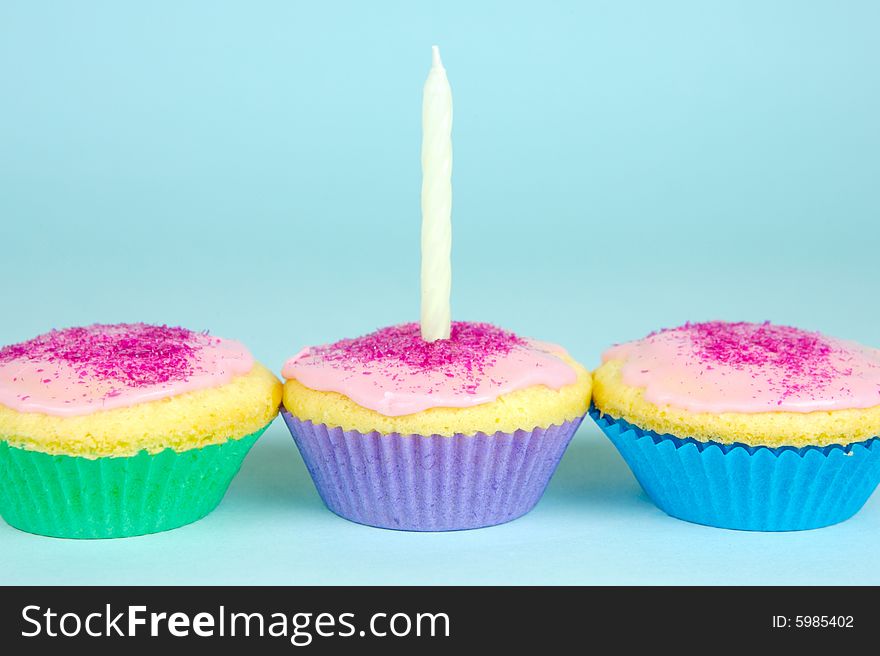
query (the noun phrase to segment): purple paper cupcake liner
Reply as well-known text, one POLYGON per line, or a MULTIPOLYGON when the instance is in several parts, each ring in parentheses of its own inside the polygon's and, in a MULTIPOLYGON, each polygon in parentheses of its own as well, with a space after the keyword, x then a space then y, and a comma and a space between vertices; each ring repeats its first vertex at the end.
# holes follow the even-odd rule
POLYGON ((300 420, 282 408, 282 413, 322 499, 329 509, 341 517, 359 523, 382 528, 413 531, 447 531, 480 528, 508 522, 525 514, 537 504, 583 417, 546 428, 506 432, 425 436, 358 432, 300 420))
POLYGON ((646 493, 659 508, 671 516, 695 523, 723 528, 757 531, 788 531, 814 529, 842 522, 858 512, 880 482, 880 438, 844 445, 793 447, 774 447, 706 442, 657 433, 605 414, 593 407, 588 412, 623 457, 646 493))

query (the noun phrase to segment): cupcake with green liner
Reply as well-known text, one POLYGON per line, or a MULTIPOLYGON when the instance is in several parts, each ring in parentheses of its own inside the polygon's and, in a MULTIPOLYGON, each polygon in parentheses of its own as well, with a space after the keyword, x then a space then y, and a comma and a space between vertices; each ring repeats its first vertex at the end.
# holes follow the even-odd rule
POLYGON ((139 535, 171 529, 200 519, 217 506, 251 446, 277 414, 281 393, 281 383, 239 343, 182 328, 141 324, 95 325, 58 330, 0 349, 0 514, 7 523, 26 532, 68 538, 106 538, 139 535))
POLYGON ((880 480, 880 350, 792 327, 758 323, 712 321, 663 330, 636 341, 618 345, 605 352, 602 365, 595 371, 592 416, 620 451, 649 497, 669 515, 697 523, 733 529, 777 531, 817 528, 846 520, 862 507, 880 480))
POLYGON ((476 528, 506 522, 527 513, 538 501, 589 406, 591 381, 589 372, 571 358, 561 347, 524 338, 486 323, 452 322, 449 338, 432 341, 423 340, 418 323, 387 327, 365 336, 303 350, 284 365, 284 406, 282 412, 323 500, 332 511, 352 521, 384 528, 418 531, 440 531, 476 528))

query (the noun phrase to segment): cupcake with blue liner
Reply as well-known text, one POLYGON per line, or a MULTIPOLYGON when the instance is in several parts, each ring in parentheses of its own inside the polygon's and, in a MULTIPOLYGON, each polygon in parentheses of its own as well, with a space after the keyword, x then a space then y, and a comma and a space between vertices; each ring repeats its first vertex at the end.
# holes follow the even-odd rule
POLYGON ((611 347, 594 373, 593 405, 590 414, 617 448, 650 498, 669 515, 700 524, 733 529, 775 531, 811 529, 838 523, 854 515, 864 505, 880 480, 880 350, 796 328, 763 323, 711 321, 662 330, 642 339, 611 347))
POLYGON ((250 448, 277 414, 282 384, 238 342, 175 327, 140 324, 98 324, 55 331, 0 349, 0 514, 7 523, 26 532, 66 538, 106 538, 132 536, 171 529, 197 520, 216 508, 250 448))
POLYGON ((525 514, 538 502, 567 446, 589 407, 591 374, 558 346, 527 339, 485 323, 452 322, 449 339, 424 341, 417 323, 388 327, 362 337, 305 349, 284 365, 283 414, 322 499, 331 511, 355 522, 385 528, 418 531, 444 531, 476 528, 503 523, 525 514))

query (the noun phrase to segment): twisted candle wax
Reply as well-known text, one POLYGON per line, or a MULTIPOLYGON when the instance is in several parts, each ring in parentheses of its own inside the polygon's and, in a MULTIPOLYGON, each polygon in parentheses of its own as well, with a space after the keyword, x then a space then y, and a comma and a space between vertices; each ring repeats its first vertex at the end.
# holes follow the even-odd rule
POLYGON ((451 322, 450 300, 451 284, 451 205, 452 195, 451 180, 452 158, 451 130, 452 124, 452 96, 445 70, 442 64, 437 46, 433 46, 433 63, 425 84, 423 98, 422 185, 421 206, 422 210, 421 257, 421 337, 428 342, 450 338, 451 322))

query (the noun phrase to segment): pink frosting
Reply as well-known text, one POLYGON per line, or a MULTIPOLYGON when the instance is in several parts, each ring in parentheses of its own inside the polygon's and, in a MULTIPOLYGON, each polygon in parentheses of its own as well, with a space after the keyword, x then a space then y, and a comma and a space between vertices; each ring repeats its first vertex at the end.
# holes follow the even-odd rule
POLYGON ((0 404, 20 412, 35 412, 58 416, 77 416, 146 402, 225 384, 235 376, 248 373, 253 368, 253 360, 248 350, 240 343, 176 327, 137 324, 99 324, 51 331, 28 341, 0 348, 0 404))
POLYGON ((358 404, 387 416, 401 416, 439 407, 469 407, 493 401, 503 394, 536 385, 558 389, 577 381, 576 370, 558 356, 566 352, 560 347, 519 337, 512 333, 484 323, 453 322, 450 339, 427 342, 421 339, 419 325, 412 323, 389 327, 359 338, 342 340, 333 344, 307 348, 286 362, 281 373, 286 379, 295 379, 310 389, 339 392, 358 404))
POLYGON ((645 400, 657 405, 668 405, 694 412, 722 413, 726 412, 755 413, 773 411, 809 412, 880 406, 880 350, 790 327, 761 323, 734 323, 714 321, 690 324, 652 334, 643 339, 615 346, 603 353, 603 361, 624 360, 622 378, 626 385, 644 389, 645 400))

